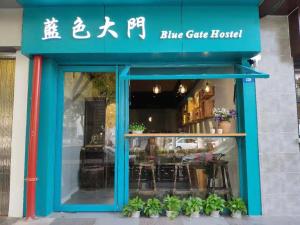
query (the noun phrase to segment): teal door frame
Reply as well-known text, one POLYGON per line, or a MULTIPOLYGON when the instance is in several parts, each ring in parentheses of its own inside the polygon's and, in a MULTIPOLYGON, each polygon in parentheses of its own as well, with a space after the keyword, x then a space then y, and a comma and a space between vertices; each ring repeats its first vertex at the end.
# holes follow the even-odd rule
POLYGON ((123 164, 124 160, 123 158, 124 152, 121 144, 123 137, 123 124, 119 123, 118 119, 120 115, 119 87, 119 80, 118 67, 114 66, 59 66, 57 105, 58 103, 57 134, 55 169, 55 177, 54 200, 54 211, 77 212, 107 211, 119 211, 123 204, 123 194, 122 185, 124 176, 120 175, 123 171, 123 164), (116 75, 116 116, 117 114, 116 123, 116 141, 115 164, 114 191, 114 204, 61 204, 61 184, 62 162, 62 149, 63 125, 64 103, 64 82, 65 72, 114 72, 116 75))
POLYGON ((244 74, 245 79, 239 74, 205 74, 205 76, 197 74, 177 75, 129 75, 130 66, 119 67, 115 66, 64 66, 59 68, 58 89, 58 101, 57 138, 57 147, 55 171, 55 184, 54 211, 76 212, 95 211, 120 211, 128 201, 129 197, 129 142, 123 135, 129 132, 129 85, 131 80, 164 80, 187 79, 236 79, 237 102, 238 118, 238 131, 247 133, 246 138, 238 138, 239 154, 240 192, 242 198, 246 200, 248 207, 248 215, 261 215, 261 199, 260 186, 259 163, 258 152, 257 129, 256 107, 255 84, 255 76, 251 78, 253 74, 244 74), (67 205, 60 204, 61 170, 61 156, 63 103, 63 88, 64 72, 76 72, 116 72, 116 103, 117 107, 116 136, 116 140, 115 177, 114 204, 110 205, 81 205, 77 204, 67 205))
MULTIPOLYGON (((246 133, 246 138, 237 138, 239 159, 240 194, 242 198, 246 201, 248 208, 248 215, 254 216, 257 215, 261 215, 261 199, 260 178, 259 163, 258 140, 257 115, 256 108, 255 79, 258 78, 269 78, 268 74, 258 72, 248 67, 249 65, 246 60, 242 60, 242 65, 238 65, 236 66, 246 70, 245 74, 184 74, 164 75, 160 74, 150 75, 130 75, 129 73, 130 67, 126 67, 121 74, 120 79, 121 83, 124 85, 122 89, 124 101, 124 117, 119 118, 125 121, 124 130, 124 134, 128 133, 129 119, 129 82, 132 80, 174 80, 178 79, 182 80, 187 79, 235 79, 236 83, 236 103, 238 114, 237 120, 238 122, 237 131, 246 133)), ((128 203, 129 195, 129 141, 125 139, 123 144, 124 148, 125 172, 124 181, 125 189, 124 200, 124 204, 128 203)))

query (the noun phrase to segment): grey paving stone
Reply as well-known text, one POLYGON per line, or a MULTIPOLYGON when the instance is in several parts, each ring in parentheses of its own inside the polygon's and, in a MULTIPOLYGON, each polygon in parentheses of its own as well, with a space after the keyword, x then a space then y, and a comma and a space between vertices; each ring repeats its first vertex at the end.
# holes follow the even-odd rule
POLYGON ((18 218, 12 218, 4 217, 0 217, 0 225, 11 225, 17 222, 18 220, 18 218))
POLYGON ((101 218, 97 218, 96 221, 95 225, 139 225, 141 218, 128 218, 124 217, 119 214, 113 214, 113 217, 108 216, 101 218))
POLYGON ((172 220, 166 217, 161 217, 159 218, 154 219, 150 218, 140 218, 140 221, 139 225, 183 225, 182 217, 179 217, 172 220))
POLYGON ((228 224, 224 217, 216 218, 211 217, 207 216, 200 216, 199 218, 195 218, 183 217, 183 224, 186 225, 228 225, 228 224))
POLYGON ((300 217, 289 217, 277 216, 267 217, 261 216, 263 217, 243 217, 243 219, 234 219, 229 217, 224 219, 227 221, 228 225, 299 225, 300 223, 300 217))
POLYGON ((28 220, 24 218, 22 219, 20 219, 15 223, 12 225, 49 225, 54 219, 52 218, 44 217, 31 220, 33 219, 28 220))
POLYGON ((56 218, 58 219, 54 219, 54 221, 49 225, 94 225, 96 223, 96 219, 94 218, 56 218))

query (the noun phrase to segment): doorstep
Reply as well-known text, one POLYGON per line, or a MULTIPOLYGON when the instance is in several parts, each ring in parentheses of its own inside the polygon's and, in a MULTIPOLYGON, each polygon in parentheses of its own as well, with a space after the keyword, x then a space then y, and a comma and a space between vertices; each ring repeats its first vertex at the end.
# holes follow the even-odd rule
POLYGON ((7 219, 8 224, 5 220, 0 220, 0 225, 282 225, 286 224, 291 225, 299 225, 300 216, 290 217, 276 216, 270 217, 265 216, 253 217, 249 217, 247 216, 242 219, 233 219, 229 217, 212 218, 207 216, 201 216, 198 218, 191 218, 183 216, 179 216, 177 219, 171 220, 166 217, 161 217, 157 219, 143 218, 127 218, 123 217, 120 213, 55 213, 47 217, 39 218, 35 220, 31 220, 27 221, 25 219, 21 219, 17 221, 10 218, 7 219))

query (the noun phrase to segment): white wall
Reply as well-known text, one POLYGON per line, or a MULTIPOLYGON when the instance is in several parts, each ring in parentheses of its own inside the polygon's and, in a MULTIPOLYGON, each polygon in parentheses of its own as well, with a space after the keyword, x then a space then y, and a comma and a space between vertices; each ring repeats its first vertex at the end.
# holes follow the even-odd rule
POLYGON ((21 45, 21 41, 22 21, 22 9, 0 9, 0 47, 18 47, 21 45))
POLYGON ((22 217, 23 215, 24 172, 26 132, 27 110, 28 81, 29 59, 24 56, 19 52, 17 52, 16 57, 15 81, 14 90, 14 99, 13 118, 12 133, 11 156, 11 162, 10 185, 9 216, 12 217, 22 217))

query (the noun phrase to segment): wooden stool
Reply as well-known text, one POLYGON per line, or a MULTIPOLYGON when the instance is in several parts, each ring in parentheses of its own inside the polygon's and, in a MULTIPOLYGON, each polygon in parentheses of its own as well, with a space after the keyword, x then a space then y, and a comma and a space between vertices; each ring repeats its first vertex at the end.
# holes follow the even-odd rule
POLYGON ((192 185, 190 172, 189 165, 188 163, 177 163, 175 164, 174 179, 173 194, 179 194, 188 193, 188 194, 192 193, 192 185), (176 188, 177 183, 178 169, 180 168, 185 168, 187 172, 188 176, 189 186, 190 187, 188 191, 177 191, 177 186, 176 188))
POLYGON ((156 192, 156 184, 155 171, 155 167, 154 162, 142 162, 137 166, 139 166, 138 183, 138 188, 137 192, 147 194, 149 191, 149 194, 155 194, 156 192), (145 170, 150 170, 152 175, 153 190, 150 191, 142 190, 141 185, 141 180, 142 172, 143 168, 145 170))
POLYGON ((228 161, 222 160, 213 160, 208 163, 209 168, 208 179, 207 187, 208 193, 215 193, 221 195, 223 195, 226 201, 227 200, 232 199, 232 191, 229 174, 228 169, 228 161), (222 182, 222 186, 220 187, 216 187, 215 180, 217 178, 219 170, 221 171, 222 182))

